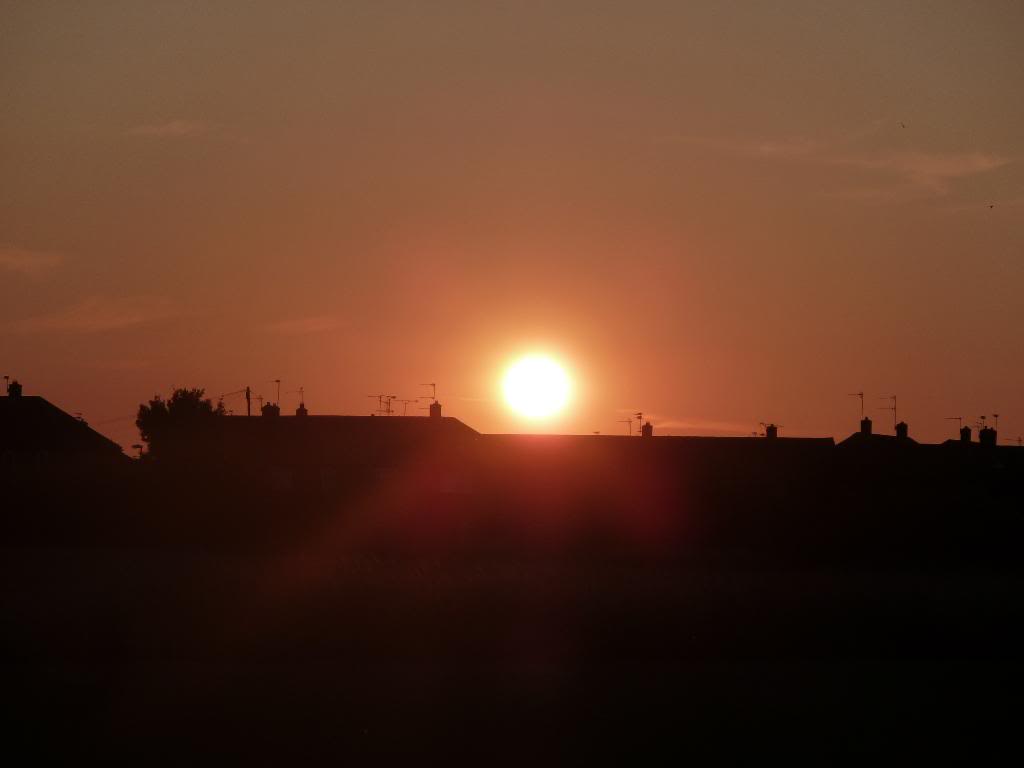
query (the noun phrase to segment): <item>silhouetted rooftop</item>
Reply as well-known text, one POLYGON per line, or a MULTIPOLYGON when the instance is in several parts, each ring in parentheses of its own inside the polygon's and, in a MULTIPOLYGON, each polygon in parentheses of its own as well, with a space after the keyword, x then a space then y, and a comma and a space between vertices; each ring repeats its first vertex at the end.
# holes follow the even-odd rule
POLYGON ((216 421, 220 429, 245 433, 304 434, 337 434, 355 437, 372 435, 407 436, 434 435, 438 434, 472 436, 480 433, 453 417, 432 418, 423 416, 360 416, 338 415, 308 415, 304 416, 276 416, 264 417, 228 416, 216 421))
POLYGON ((531 442, 553 444, 558 443, 574 447, 583 445, 654 446, 648 450, 688 449, 707 450, 715 449, 781 451, 832 447, 835 443, 831 437, 814 438, 790 437, 769 439, 749 437, 689 436, 656 436, 649 438, 621 435, 574 435, 552 434, 484 434, 483 438, 490 442, 521 443, 531 442))
POLYGON ((870 448, 905 446, 916 446, 920 443, 909 437, 899 438, 895 435, 879 434, 866 434, 862 432, 855 432, 845 439, 836 444, 839 446, 846 447, 872 447, 870 448))
POLYGON ((276 463, 298 463, 305 460, 329 459, 333 461, 378 462, 384 457, 394 457, 408 451, 428 452, 441 445, 460 445, 480 437, 478 433, 457 419, 449 417, 435 418, 420 416, 355 416, 309 415, 260 417, 230 416, 212 420, 203 436, 201 451, 213 458, 218 454, 222 460, 236 462, 247 456, 262 461, 271 459, 276 463))
POLYGON ((87 423, 63 411, 41 396, 20 396, 16 397, 0 397, 0 450, 21 453, 45 451, 56 454, 91 454, 124 457, 120 446, 89 427, 87 423))

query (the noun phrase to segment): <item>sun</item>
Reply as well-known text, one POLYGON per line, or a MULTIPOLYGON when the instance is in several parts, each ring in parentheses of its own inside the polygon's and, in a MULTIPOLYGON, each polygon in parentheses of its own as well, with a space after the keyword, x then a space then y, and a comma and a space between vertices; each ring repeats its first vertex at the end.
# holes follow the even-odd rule
POLYGON ((508 368, 504 376, 503 385, 505 400, 511 408, 524 417, 532 419, 540 419, 552 416, 562 410, 568 402, 571 389, 571 382, 564 369, 554 360, 544 355, 529 355, 518 360, 508 368))

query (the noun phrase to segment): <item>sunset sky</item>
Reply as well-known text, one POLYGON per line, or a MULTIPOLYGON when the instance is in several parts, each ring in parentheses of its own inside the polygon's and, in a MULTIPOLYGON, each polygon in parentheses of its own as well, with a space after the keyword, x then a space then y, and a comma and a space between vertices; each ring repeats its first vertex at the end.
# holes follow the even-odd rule
POLYGON ((131 420, 139 403, 174 386, 203 386, 212 396, 248 385, 270 398, 280 377, 284 411, 294 410, 301 384, 311 413, 369 413, 372 393, 425 396, 434 381, 446 412, 482 431, 623 432, 627 413, 648 413, 660 434, 748 434, 764 420, 783 424, 782 435, 847 435, 857 427, 860 389, 880 431, 892 431, 881 395, 893 394, 914 438, 936 442, 956 432, 947 416, 1001 413, 1000 437, 1024 434, 1024 3, 1010 2, 337 2, 0 2, 0 369, 126 446, 139 440, 131 420), (524 353, 545 353, 561 361, 573 379, 573 400, 559 418, 527 424, 502 403, 501 376, 508 363, 524 353))

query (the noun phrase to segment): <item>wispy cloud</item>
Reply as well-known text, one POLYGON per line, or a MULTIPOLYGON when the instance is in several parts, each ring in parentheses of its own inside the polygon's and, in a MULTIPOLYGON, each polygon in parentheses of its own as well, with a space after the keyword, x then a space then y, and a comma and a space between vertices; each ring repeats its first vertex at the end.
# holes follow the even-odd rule
POLYGON ((992 153, 980 152, 931 152, 916 150, 890 150, 864 146, 870 143, 877 143, 877 124, 872 124, 871 128, 831 140, 796 137, 781 139, 752 140, 740 138, 715 138, 685 135, 664 137, 665 142, 691 144, 716 151, 770 160, 858 170, 877 175, 877 183, 865 185, 862 180, 840 191, 842 197, 864 199, 896 199, 947 195, 956 180, 989 172, 1011 164, 1012 158, 992 153))
POLYGON ((92 296, 61 310, 16 321, 7 326, 9 330, 22 333, 55 332, 88 334, 120 329, 166 318, 176 314, 170 302, 162 297, 145 296, 110 298, 92 296))
POLYGON ((332 315, 316 315, 282 320, 269 324, 266 328, 272 332, 284 335, 298 335, 324 332, 336 329, 342 326, 342 320, 332 315))
POLYGON ((1006 211, 1012 211, 1016 213, 1018 209, 1024 207, 1024 197, 1006 198, 1008 199, 995 198, 990 201, 976 202, 965 204, 952 205, 947 209, 951 212, 967 212, 972 211, 991 215, 994 214, 998 215, 1006 211))
POLYGON ((127 131, 128 135, 156 138, 176 138, 193 137, 211 132, 214 128, 213 124, 203 121, 175 119, 161 123, 147 124, 132 127, 127 131))
POLYGON ((154 361, 141 358, 115 358, 113 359, 106 359, 96 360, 91 363, 91 367, 98 369, 109 371, 113 370, 118 371, 135 371, 148 369, 153 367, 154 361))
POLYGON ((50 273, 63 261, 63 257, 60 253, 7 246, 0 246, 0 269, 32 278, 40 278, 50 273))
POLYGON ((980 152, 964 153, 946 153, 904 152, 870 153, 862 152, 847 154, 823 154, 820 161, 836 165, 844 165, 886 174, 913 190, 936 196, 947 194, 955 180, 988 172, 1004 166, 1012 162, 1009 158, 980 152))

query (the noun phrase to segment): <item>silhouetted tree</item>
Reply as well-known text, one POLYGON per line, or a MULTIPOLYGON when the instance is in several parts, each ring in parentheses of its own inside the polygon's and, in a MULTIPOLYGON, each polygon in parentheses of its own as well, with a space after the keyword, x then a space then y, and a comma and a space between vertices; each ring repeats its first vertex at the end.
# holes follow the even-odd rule
POLYGON ((204 398, 205 390, 201 388, 180 388, 174 390, 169 399, 165 400, 158 395, 146 404, 140 404, 135 424, 148 447, 147 454, 153 459, 170 458, 181 458, 189 454, 194 446, 193 441, 198 438, 204 427, 211 420, 225 415, 223 404, 214 405, 209 398, 204 398))

